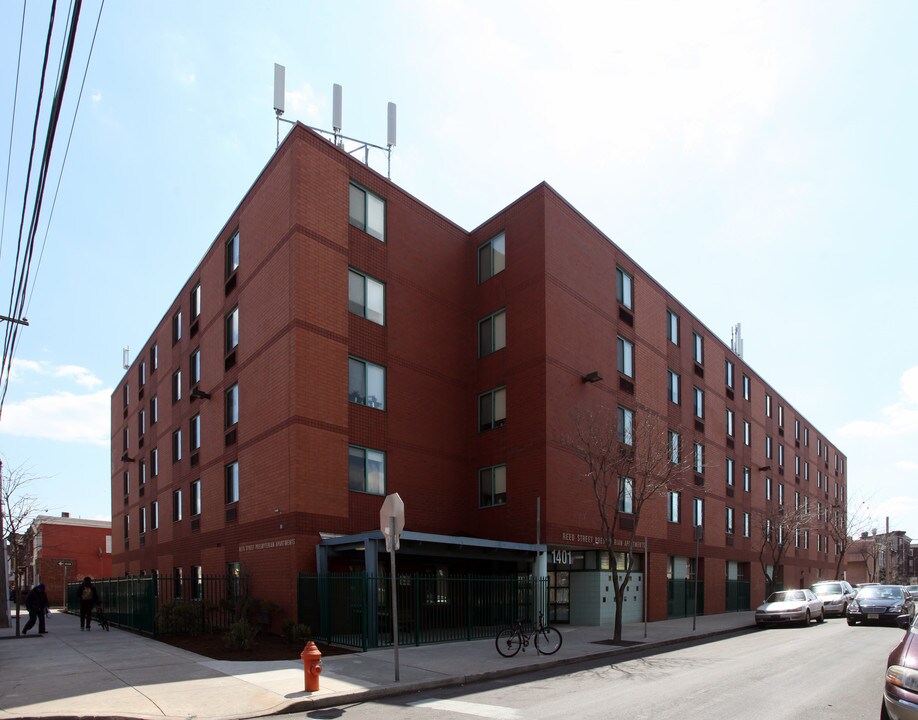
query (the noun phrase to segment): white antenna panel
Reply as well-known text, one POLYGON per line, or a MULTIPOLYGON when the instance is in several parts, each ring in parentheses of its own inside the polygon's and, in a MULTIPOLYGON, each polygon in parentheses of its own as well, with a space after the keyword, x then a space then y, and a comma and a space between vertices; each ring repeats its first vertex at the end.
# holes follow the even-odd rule
POLYGON ((275 63, 274 68, 274 109, 278 115, 282 115, 285 110, 285 66, 275 63))
POLYGON ((130 366, 130 349, 128 345, 123 348, 123 369, 127 370, 130 366))
POLYGON ((388 103, 387 124, 387 144, 390 148, 396 146, 396 104, 391 102, 388 103))
POLYGON ((341 131, 342 127, 342 86, 338 84, 333 84, 333 128, 336 133, 341 131))

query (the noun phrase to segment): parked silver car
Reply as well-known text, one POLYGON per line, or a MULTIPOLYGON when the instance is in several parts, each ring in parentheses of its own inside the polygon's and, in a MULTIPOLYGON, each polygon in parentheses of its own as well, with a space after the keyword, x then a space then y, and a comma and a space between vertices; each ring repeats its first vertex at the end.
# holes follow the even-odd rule
POLYGON ((848 605, 855 593, 854 589, 846 580, 836 580, 832 581, 820 581, 811 585, 810 589, 823 601, 824 611, 827 616, 845 617, 848 605))
POLYGON ((771 624, 794 623, 802 623, 807 626, 813 618, 819 623, 824 622, 825 615, 822 601, 809 589, 775 591, 756 610, 755 617, 757 626, 764 627, 771 624))

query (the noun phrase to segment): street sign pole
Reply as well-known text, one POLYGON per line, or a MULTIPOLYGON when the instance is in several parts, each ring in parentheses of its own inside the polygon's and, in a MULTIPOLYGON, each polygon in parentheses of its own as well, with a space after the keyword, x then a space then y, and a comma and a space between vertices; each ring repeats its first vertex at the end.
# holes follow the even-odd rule
POLYGON ((397 590, 396 571, 395 541, 396 533, 396 517, 390 516, 390 534, 389 539, 390 561, 391 587, 392 622, 393 626, 392 630, 393 636, 395 679, 396 683, 400 681, 399 650, 399 636, 397 590))

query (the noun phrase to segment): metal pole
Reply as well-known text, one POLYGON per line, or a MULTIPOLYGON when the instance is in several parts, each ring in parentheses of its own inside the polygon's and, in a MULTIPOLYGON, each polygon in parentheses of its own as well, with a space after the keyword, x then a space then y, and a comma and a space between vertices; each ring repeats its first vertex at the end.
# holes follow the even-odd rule
POLYGON ((696 552, 694 574, 693 611, 693 633, 696 629, 697 611, 698 587, 699 565, 699 547, 701 532, 701 526, 695 526, 696 552))
POLYGON ((392 630, 393 638, 395 677, 395 681, 399 683, 399 659, 398 628, 398 619, 396 569, 395 549, 396 525, 396 519, 393 515, 390 519, 390 533, 389 537, 391 585, 392 620, 393 626, 392 630))
POLYGON ((649 539, 645 534, 644 572, 643 584, 644 602, 644 638, 647 639, 647 623, 648 601, 648 592, 649 582, 648 578, 649 572, 649 539))

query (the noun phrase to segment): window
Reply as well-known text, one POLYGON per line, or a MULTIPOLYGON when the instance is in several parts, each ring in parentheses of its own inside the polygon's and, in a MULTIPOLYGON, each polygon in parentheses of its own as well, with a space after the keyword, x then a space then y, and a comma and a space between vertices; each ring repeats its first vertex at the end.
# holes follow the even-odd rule
POLYGON ((669 491, 668 496, 668 522, 679 523, 680 521, 680 505, 681 493, 677 491, 669 491))
POLYGON ((359 404, 378 409, 385 409, 385 368, 370 362, 350 357, 348 367, 349 371, 348 375, 349 385, 348 389, 350 402, 359 404))
POLYGON ((769 393, 765 393, 765 408, 767 417, 772 417, 772 406, 771 397, 769 393))
POLYGON ((668 393, 670 402, 676 404, 680 404, 680 378, 679 374, 672 370, 668 370, 668 393))
POLYGON ((154 343, 150 349, 150 359, 151 373, 155 371, 158 367, 158 344, 154 343))
POLYGON ((766 542, 771 542, 772 537, 771 520, 766 518, 764 521, 764 534, 766 542))
POLYGON ((481 394, 479 397, 479 431, 484 431, 503 426, 506 418, 506 389, 502 387, 481 394))
POLYGON ((734 534, 734 508, 730 507, 725 507, 725 530, 727 534, 734 534))
POLYGON ((349 220, 350 224, 366 232, 373 237, 385 242, 385 221, 386 209, 385 200, 363 188, 351 183, 349 189, 349 220))
POLYGON ((202 567, 197 565, 192 565, 191 568, 190 578, 191 588, 191 596, 193 600, 203 600, 203 580, 202 567))
POLYGON ((772 500, 772 486, 773 482, 771 477, 766 477, 765 490, 766 500, 772 500))
POLYGON ((138 479, 139 485, 145 485, 147 480, 147 469, 146 462, 143 458, 138 461, 138 472, 139 476, 138 479))
POLYGON ((782 404, 778 404, 778 425, 783 428, 784 422, 784 409, 782 404))
POLYGON ((751 385, 750 378, 744 374, 743 377, 743 396, 746 401, 750 400, 751 392, 751 385))
POLYGON ((225 504, 231 504, 239 501, 239 479, 238 460, 225 465, 225 504))
POLYGON ((228 279, 238 269, 240 260, 239 232, 237 229, 232 236, 227 240, 225 250, 225 275, 228 279))
POLYGON ((192 323, 201 315, 201 304, 202 292, 200 282, 192 289, 190 296, 190 319, 192 323))
POLYGON ((618 371, 626 376, 634 378, 634 347, 633 343, 618 335, 617 341, 618 355, 618 371))
POLYGON ((138 510, 138 516, 139 534, 143 535, 147 530, 147 510, 146 506, 141 506, 138 510))
POLYGON ((800 509, 800 493, 797 491, 795 491, 795 511, 799 511, 800 509))
POLYGON ((778 448, 778 462, 779 466, 784 467, 784 448, 783 444, 779 443, 778 448))
POLYGON ((795 440, 799 440, 800 434, 800 427, 799 420, 795 418, 794 425, 794 432, 795 440))
POLYGON ((698 364, 703 364, 703 340, 702 336, 694 332, 693 333, 693 353, 694 361, 698 364))
POLYGON ((703 526, 704 513, 703 511, 704 507, 703 498, 693 498, 693 526, 698 527, 703 526))
POLYGON ((182 396, 182 384, 181 369, 175 371, 172 377, 172 396, 173 404, 181 400, 182 396))
POLYGON ((495 466, 483 468, 479 470, 479 507, 482 508, 506 504, 506 465, 495 466))
POLYGON ((143 409, 141 409, 138 414, 138 435, 142 437, 146 430, 146 411, 143 409))
POLYGON ((743 537, 748 538, 750 537, 750 512, 743 512, 743 537))
POLYGON ((182 591, 182 569, 179 567, 173 567, 173 593, 175 599, 181 599, 183 594, 182 591))
POLYGON ((805 481, 809 481, 809 465, 807 461, 804 461, 803 465, 804 473, 804 479, 805 481))
POLYGON ((743 420, 743 430, 744 444, 747 446, 751 446, 751 426, 749 421, 743 420))
POLYGON ((173 522, 182 521, 182 489, 175 489, 172 494, 172 516, 173 522))
POLYGON ((138 366, 138 386, 142 388, 146 382, 146 365, 145 361, 141 361, 138 366))
POLYGON ((349 270, 348 285, 349 299, 349 311, 354 314, 365 318, 379 325, 385 325, 385 284, 371 277, 353 270, 349 270))
POLYGON ((725 383, 728 388, 733 388, 734 384, 734 363, 729 360, 725 360, 725 383))
POLYGON ((744 466, 743 471, 743 488, 744 492, 750 492, 751 488, 751 468, 744 466))
POLYGON ((778 503, 781 507, 784 505, 784 484, 779 482, 778 487, 778 503))
POLYGON ((765 454, 767 459, 772 459, 772 441, 771 437, 766 435, 765 440, 765 454))
POLYGON ((699 443, 694 443, 694 456, 693 467, 695 472, 702 475, 704 471, 704 463, 703 458, 704 450, 703 445, 699 443))
POLYGON ((506 346, 506 314, 504 309, 479 321, 479 357, 482 358, 506 346))
POLYGON ((734 469, 734 460, 731 458, 726 458, 726 482, 728 486, 734 486, 735 482, 734 469))
POLYGON ((201 480, 196 480, 191 482, 190 487, 190 515, 193 517, 201 514, 202 505, 201 488, 201 480))
POLYGON ((199 383, 201 378, 201 357, 200 348, 196 348, 191 354, 189 360, 189 385, 193 386, 199 383))
POLYGON ((158 449, 154 448, 151 452, 150 462, 151 466, 151 477, 157 477, 159 468, 158 461, 158 449))
POLYGON ((238 346, 239 338, 239 314, 237 305, 225 318, 225 352, 228 353, 238 346))
POLYGON ((123 448, 126 452, 129 447, 129 428, 125 427, 123 430, 123 448))
POLYGON ((726 411, 726 431, 728 436, 733 437, 735 432, 734 423, 734 413, 729 407, 726 411))
POLYGON ((493 238, 479 246, 478 251, 478 283, 480 284, 497 274, 503 271, 505 267, 505 234, 501 232, 493 238))
POLYGON ((619 442, 628 445, 633 445, 634 439, 634 411, 630 409, 618 406, 617 414, 618 420, 618 424, 617 429, 619 442))
POLYGON ((808 428, 804 426, 804 446, 807 447, 809 446, 809 435, 808 428))
POLYGON ((677 465, 680 461, 680 437, 679 433, 673 430, 669 430, 669 450, 670 462, 677 465))
POLYGON ((679 317, 674 311, 667 309, 667 339, 673 344, 679 346, 679 317))
POLYGON ((201 439, 201 421, 200 414, 196 414, 190 419, 189 428, 189 447, 191 453, 200 449, 201 439))
POLYGON ((172 321, 172 327, 173 345, 177 343, 182 337, 182 313, 180 309, 174 315, 172 321))
POLYGON ((619 303, 628 309, 633 309, 633 280, 632 276, 619 267, 616 267, 616 298, 619 303))
POLYGON ((822 485, 822 478, 821 471, 817 470, 817 488, 820 489, 822 485))
POLYGON ((151 426, 157 423, 158 419, 158 397, 155 395, 153 395, 150 400, 150 422, 151 426))
POLYGON ((620 477, 618 491, 618 510, 623 513, 632 514, 634 511, 634 479, 629 477, 620 477))
POLYGON ((124 536, 125 546, 127 546, 129 540, 130 532, 130 514, 125 513, 123 521, 123 530, 124 536))
POLYGON ((127 496, 130 492, 130 471, 123 471, 123 494, 127 496))
POLYGON ((182 458, 182 433, 181 429, 178 429, 173 432, 172 439, 173 462, 179 462, 182 458))
POLYGON ((697 418, 702 419, 704 418, 704 394, 703 390, 697 387, 694 387, 694 413, 697 418))
POLYGON ((225 391, 225 427, 228 428, 238 423, 239 415, 239 394, 238 383, 235 383, 225 391))
POLYGON ((377 495, 385 495, 386 486, 385 481, 385 453, 378 451, 355 446, 349 446, 349 461, 348 465, 349 481, 349 490, 377 495))
POLYGON ((159 522, 158 501, 155 500, 150 503, 150 529, 155 530, 158 528, 159 522))

